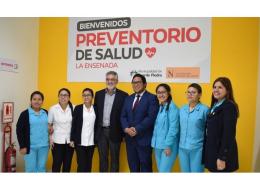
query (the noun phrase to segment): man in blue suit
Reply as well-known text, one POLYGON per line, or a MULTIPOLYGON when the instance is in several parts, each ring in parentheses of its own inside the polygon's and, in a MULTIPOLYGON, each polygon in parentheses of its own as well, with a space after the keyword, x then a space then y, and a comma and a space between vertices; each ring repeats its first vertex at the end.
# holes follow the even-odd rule
POLYGON ((151 141, 153 133, 154 125, 159 108, 159 104, 156 96, 146 91, 147 84, 146 79, 143 75, 139 74, 135 74, 132 80, 133 89, 135 93, 127 97, 125 100, 121 115, 121 125, 123 130, 126 134, 125 138, 126 144, 128 164, 131 172, 152 172, 152 154, 151 141))

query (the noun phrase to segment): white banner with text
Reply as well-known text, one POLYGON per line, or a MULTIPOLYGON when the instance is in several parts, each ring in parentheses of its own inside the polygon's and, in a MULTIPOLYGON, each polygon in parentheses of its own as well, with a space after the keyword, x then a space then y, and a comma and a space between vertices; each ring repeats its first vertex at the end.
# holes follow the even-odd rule
POLYGON ((105 82, 105 73, 111 70, 118 72, 120 82, 131 82, 132 76, 137 73, 145 75, 148 82, 175 82, 184 83, 189 82, 210 83, 211 49, 211 18, 137 18, 124 17, 120 18, 69 18, 68 55, 67 81, 72 82, 105 82))

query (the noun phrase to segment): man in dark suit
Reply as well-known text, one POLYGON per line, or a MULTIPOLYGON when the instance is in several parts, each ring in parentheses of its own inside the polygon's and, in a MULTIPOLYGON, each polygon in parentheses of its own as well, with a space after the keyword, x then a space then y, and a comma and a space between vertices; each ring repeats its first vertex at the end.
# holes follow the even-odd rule
POLYGON ((109 71, 106 75, 106 82, 107 88, 96 92, 94 104, 95 104, 97 111, 97 130, 95 135, 97 142, 99 155, 100 165, 100 172, 119 172, 119 161, 120 147, 122 139, 123 133, 121 126, 120 120, 120 116, 124 101, 128 94, 116 88, 118 81, 118 74, 113 71, 109 71), (108 161, 109 149, 110 151, 110 171, 109 169, 109 165, 108 161))
POLYGON ((152 172, 152 155, 151 140, 153 133, 154 125, 158 111, 159 107, 158 101, 155 95, 150 93, 145 90, 147 85, 146 79, 143 75, 139 74, 135 74, 132 80, 133 89, 135 93, 127 97, 124 104, 121 116, 121 122, 123 130, 126 134, 125 139, 126 142, 127 156, 129 167, 131 172, 152 172))

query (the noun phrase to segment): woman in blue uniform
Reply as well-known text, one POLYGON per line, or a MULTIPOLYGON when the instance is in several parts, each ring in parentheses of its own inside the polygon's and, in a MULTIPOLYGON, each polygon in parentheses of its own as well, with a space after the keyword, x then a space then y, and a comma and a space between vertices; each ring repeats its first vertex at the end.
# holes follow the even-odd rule
POLYGON ((157 86, 156 91, 157 97, 160 103, 160 108, 159 112, 158 112, 152 139, 152 144, 151 144, 154 149, 157 166, 159 172, 171 172, 173 166, 177 156, 178 150, 179 123, 179 111, 172 99, 170 86, 166 84, 161 84, 157 86))
POLYGON ((188 103, 180 108, 180 131, 179 154, 179 159, 182 172, 204 172, 204 167, 202 164, 202 155, 204 136, 206 119, 209 111, 208 107, 200 102, 200 100, 202 93, 202 87, 198 84, 194 83, 189 85, 186 93, 187 97, 188 103))
POLYGON ((31 94, 30 99, 31 103, 30 107, 22 112, 19 117, 16 130, 17 134, 17 138, 20 146, 20 154, 24 155, 25 165, 25 172, 46 172, 46 164, 48 156, 49 146, 48 122, 48 118, 47 111, 41 107, 44 100, 44 96, 40 91, 36 91, 31 94))

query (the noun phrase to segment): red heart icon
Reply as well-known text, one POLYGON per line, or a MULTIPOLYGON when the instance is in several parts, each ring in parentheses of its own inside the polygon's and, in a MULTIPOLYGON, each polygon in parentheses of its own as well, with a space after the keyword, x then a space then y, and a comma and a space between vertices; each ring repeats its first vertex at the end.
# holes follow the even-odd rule
POLYGON ((154 47, 150 48, 146 47, 148 48, 145 48, 145 52, 148 57, 150 58, 154 56, 156 52, 156 48, 154 47))

